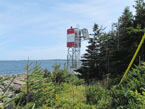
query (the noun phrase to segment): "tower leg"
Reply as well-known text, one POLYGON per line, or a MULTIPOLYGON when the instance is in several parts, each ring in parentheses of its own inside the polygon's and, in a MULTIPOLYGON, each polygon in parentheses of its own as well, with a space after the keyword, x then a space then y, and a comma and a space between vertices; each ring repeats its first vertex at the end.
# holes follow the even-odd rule
POLYGON ((68 47, 67 61, 67 69, 71 69, 75 70, 79 68, 80 66, 80 48, 76 48, 73 47, 69 48, 68 47))

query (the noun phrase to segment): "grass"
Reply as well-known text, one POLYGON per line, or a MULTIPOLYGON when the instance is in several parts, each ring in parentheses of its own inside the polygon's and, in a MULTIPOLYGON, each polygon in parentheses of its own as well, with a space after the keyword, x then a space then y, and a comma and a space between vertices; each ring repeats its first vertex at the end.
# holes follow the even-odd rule
POLYGON ((89 109, 95 109, 95 105, 91 105, 91 106, 86 104, 85 90, 85 86, 83 85, 77 86, 68 84, 64 84, 64 87, 62 92, 57 94, 56 95, 56 99, 58 103, 57 104, 55 107, 56 108, 61 108, 76 109, 84 109, 85 107, 89 107, 89 109))
POLYGON ((78 86, 73 85, 65 84, 64 88, 62 92, 63 93, 57 94, 58 98, 58 100, 62 98, 70 101, 71 100, 75 100, 73 101, 80 102, 81 101, 82 102, 86 101, 86 99, 84 95, 85 89, 86 88, 82 85, 78 86))

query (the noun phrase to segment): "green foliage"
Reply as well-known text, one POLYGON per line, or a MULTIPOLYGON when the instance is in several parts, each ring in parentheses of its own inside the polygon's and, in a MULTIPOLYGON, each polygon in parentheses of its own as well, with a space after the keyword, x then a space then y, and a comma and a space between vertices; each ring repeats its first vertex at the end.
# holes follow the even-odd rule
POLYGON ((84 97, 85 86, 81 85, 77 86, 67 83, 64 83, 64 85, 63 89, 61 93, 57 93, 56 96, 56 103, 54 107, 52 108, 58 108, 62 109, 60 108, 64 109, 62 108, 66 109, 64 108, 69 109, 85 109, 83 108, 94 109, 95 107, 95 105, 90 105, 85 103, 85 95, 84 97))
POLYGON ((42 68, 41 67, 36 60, 35 66, 31 69, 32 71, 32 75, 33 73, 36 74, 42 74, 43 72, 42 68))
POLYGON ((145 66, 144 65, 140 65, 138 66, 137 66, 129 72, 124 82, 123 83, 125 88, 127 88, 134 91, 137 90, 138 92, 142 92, 140 90, 140 88, 145 86, 145 78, 144 80, 145 76, 145 66))
MULTIPOLYGON (((111 84, 110 83, 109 89, 107 89, 96 83, 101 81, 93 82, 94 85, 90 85, 88 86, 84 84, 84 80, 80 79, 76 76, 68 73, 66 69, 61 69, 58 67, 55 68, 53 73, 49 74, 49 76, 48 77, 44 77, 44 72, 41 72, 44 70, 39 70, 38 68, 42 69, 39 66, 32 68, 33 73, 29 75, 29 101, 30 102, 26 103, 26 85, 23 91, 25 93, 22 98, 22 104, 21 106, 25 108, 31 108, 35 106, 35 108, 45 108, 48 109, 55 108, 82 109, 86 108, 91 109, 109 109, 116 108, 114 109, 133 108, 138 108, 138 107, 142 108, 144 105, 144 93, 142 90, 138 90, 139 88, 144 87, 144 81, 145 67, 144 65, 140 65, 130 71, 123 84, 111 86, 111 84)), ((20 101, 20 99, 17 100, 20 101)))
MULTIPOLYGON (((9 90, 10 86, 16 77, 15 75, 5 89, 4 93, 0 93, 0 101, 5 101, 5 103, 2 103, 4 104, 0 106, 0 108, 4 109, 3 108, 10 105, 13 99, 9 98, 7 95, 7 94, 9 90)), ((10 77, 6 77, 6 78, 0 80, 0 82, 2 82, 6 80, 10 79, 10 77)))
POLYGON ((104 35, 103 30, 104 30, 103 28, 98 26, 98 24, 94 24, 93 30, 94 34, 94 37, 89 39, 88 43, 90 44, 87 47, 86 52, 83 56, 81 62, 82 62, 82 66, 81 68, 77 70, 80 74, 81 72, 81 78, 84 78, 87 83, 89 81, 86 81, 93 78, 102 79, 102 75, 99 71, 99 66, 101 57, 100 56, 100 46, 101 48, 100 43, 101 37, 105 36, 104 35))
POLYGON ((137 66, 130 71, 122 84, 118 86, 117 85, 111 88, 111 96, 113 97, 112 102, 113 103, 112 107, 115 108, 136 108, 140 106, 140 105, 137 104, 142 104, 143 106, 142 102, 143 103, 140 98, 141 97, 142 97, 143 100, 143 96, 140 96, 142 93, 142 92, 141 88, 145 86, 145 67, 144 65, 140 65, 138 66, 137 66))
POLYGON ((54 66, 53 64, 54 71, 57 71, 55 70, 60 69, 60 64, 55 64, 54 66))
POLYGON ((27 103, 23 108, 24 109, 32 109, 32 108, 34 104, 34 102, 29 102, 31 103, 27 103))
POLYGON ((137 106, 143 109, 145 106, 145 89, 143 88, 141 88, 142 92, 142 95, 140 92, 139 94, 137 90, 136 90, 134 98, 135 97, 136 98, 138 102, 137 106))
POLYGON ((46 78, 50 76, 51 72, 46 68, 44 70, 44 78, 46 78))
POLYGON ((145 20, 144 22, 145 14, 145 7, 144 9, 145 4, 144 0, 136 0, 136 3, 134 7, 136 11, 135 20, 135 26, 136 26, 140 25, 141 29, 145 28, 145 22, 144 24, 145 20))
POLYGON ((58 97, 57 94, 60 94, 64 90, 65 84, 66 83, 74 84, 79 86, 79 85, 83 83, 83 80, 78 78, 77 76, 70 74, 68 74, 68 72, 66 68, 64 66, 64 69, 60 69, 60 65, 55 65, 53 66, 54 70, 51 74, 48 69, 45 69, 44 72, 40 65, 39 66, 37 62, 33 68, 31 68, 31 72, 33 72, 28 75, 29 79, 28 80, 28 87, 24 86, 24 88, 22 92, 26 93, 25 94, 23 97, 23 99, 20 104, 25 108, 32 108, 32 105, 33 107, 35 102, 35 108, 48 107, 56 107, 54 108, 63 107, 68 107, 73 106, 72 101, 68 101, 62 100, 57 101, 58 97), (28 94, 29 98, 29 102, 28 103, 26 102, 27 98, 26 98, 28 94), (27 88, 29 88, 28 93, 27 92, 27 88))
POLYGON ((80 102, 74 106, 74 109, 95 109, 95 106, 86 104, 81 102, 80 102))
MULTIPOLYGON (((93 26, 94 38, 90 38, 89 42, 88 40, 89 46, 88 45, 87 48, 86 52, 83 56, 81 62, 82 60, 82 67, 78 70, 82 75, 80 76, 86 80, 84 81, 87 81, 93 78, 98 79, 104 79, 102 78, 106 76, 106 74, 110 73, 113 78, 117 76, 122 76, 127 67, 131 60, 140 41, 144 31, 145 25, 145 20, 144 22, 145 16, 145 4, 143 0, 136 0, 136 3, 134 7, 136 11, 136 15, 133 15, 129 8, 130 7, 126 7, 123 12, 123 13, 119 18, 117 23, 112 24, 112 30, 107 33, 103 33, 101 28, 96 24, 93 26), (99 46, 100 53, 96 52, 99 46)), ((145 57, 144 55, 145 53, 144 47, 145 49, 145 43, 144 43, 141 48, 133 64, 138 65, 140 60, 144 61, 145 57)))
POLYGON ((85 83, 84 79, 79 79, 76 75, 72 74, 71 73, 68 77, 67 75, 66 81, 67 79, 67 82, 73 85, 77 85, 75 86, 81 85, 85 83))
POLYGON ((24 86, 22 92, 26 93, 25 94, 23 97, 23 99, 20 104, 25 107, 25 105, 27 109, 27 107, 31 107, 30 108, 34 106, 34 102, 35 103, 35 107, 37 108, 45 104, 47 104, 47 106, 50 106, 54 104, 55 102, 55 85, 51 82, 48 83, 46 76, 44 78, 45 73, 49 73, 47 72, 44 73, 40 65, 39 66, 37 62, 36 62, 35 66, 32 68, 31 68, 32 73, 28 75, 29 77, 28 82, 28 86, 24 86), (29 98, 28 103, 25 101, 29 98), (26 89, 29 88, 29 90, 26 89), (28 97, 27 99, 27 95, 28 97))
POLYGON ((39 86, 39 90, 38 88, 34 93, 36 98, 35 99, 36 107, 41 106, 43 105, 41 104, 47 104, 49 106, 53 105, 55 102, 55 86, 51 83, 47 84, 49 83, 44 83, 42 84, 41 85, 41 89, 39 86))
POLYGON ((72 103, 72 101, 69 101, 64 99, 64 100, 57 102, 57 105, 53 108, 60 109, 62 108, 63 109, 95 109, 95 106, 86 104, 81 102, 78 102, 72 103))
POLYGON ((85 92, 86 99, 87 103, 91 104, 95 104, 97 107, 98 108, 110 108, 112 101, 112 99, 109 95, 109 91, 104 88, 100 86, 97 86, 93 85, 91 86, 87 86, 85 92))
POLYGON ((113 36, 111 34, 111 39, 114 39, 112 38, 115 37, 115 39, 112 44, 109 39, 107 42, 109 46, 109 54, 110 52, 109 59, 109 64, 107 63, 105 64, 109 65, 109 71, 111 75, 113 78, 119 75, 119 76, 123 75, 123 74, 127 67, 136 49, 136 44, 138 44, 135 39, 136 37, 137 39, 137 37, 133 35, 128 33, 130 31, 127 29, 133 26, 133 16, 131 12, 130 11, 129 7, 126 7, 123 12, 123 14, 119 17, 118 22, 116 25, 116 30, 115 30, 117 33, 118 34, 114 33, 113 32, 114 36, 113 36))
POLYGON ((51 74, 51 78, 53 83, 57 83, 60 84, 66 81, 66 77, 67 75, 63 70, 59 69, 55 69, 55 71, 51 74))
POLYGON ((120 108, 118 109, 122 108, 120 109, 127 108, 133 108, 131 107, 136 108, 137 107, 135 102, 135 98, 134 97, 133 98, 134 94, 132 91, 121 86, 114 86, 114 88, 113 86, 111 90, 110 90, 112 98, 112 108, 120 108))
POLYGON ((6 88, 5 88, 3 93, 0 93, 0 101, 3 101, 3 104, 0 105, 0 109, 7 108, 16 108, 17 105, 15 103, 16 100, 22 98, 23 94, 24 93, 18 93, 20 94, 16 95, 13 94, 12 98, 8 97, 8 95, 7 95, 10 90, 10 86, 13 82, 15 80, 16 76, 11 76, 13 77, 7 76, 9 77, 4 77, 4 78, 0 80, 0 82, 4 82, 6 80, 10 79, 10 81, 6 88))

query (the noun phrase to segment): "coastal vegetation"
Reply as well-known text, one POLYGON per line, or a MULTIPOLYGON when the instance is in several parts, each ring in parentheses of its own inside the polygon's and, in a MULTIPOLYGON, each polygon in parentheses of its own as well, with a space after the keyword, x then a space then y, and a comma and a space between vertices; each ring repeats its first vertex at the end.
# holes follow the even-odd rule
POLYGON ((68 72, 65 67, 62 69, 59 68, 60 65, 55 65, 53 66, 55 70, 51 73, 47 70, 46 69, 42 69, 40 65, 36 62, 36 65, 29 70, 29 74, 27 74, 27 75, 29 79, 25 78, 26 83, 28 82, 28 83, 21 86, 22 88, 17 97, 13 97, 16 99, 12 99, 9 102, 10 107, 12 104, 13 108, 21 109, 33 109, 37 108, 44 109, 63 109, 61 108, 68 109, 99 109, 101 108, 106 109, 110 109, 115 108, 113 109, 132 108, 142 108, 145 106, 144 102, 145 98, 145 90, 144 86, 145 80, 145 67, 144 63, 133 68, 129 71, 128 75, 124 80, 122 84, 116 85, 112 85, 112 80, 113 82, 115 81, 110 79, 104 78, 103 80, 95 81, 89 85, 85 83, 85 80, 79 78, 75 75, 68 72))
MULTIPOLYGON (((123 77, 125 70, 126 70, 139 44, 142 37, 145 32, 145 4, 143 0, 136 0, 134 7, 136 11, 135 15, 133 15, 128 6, 124 9, 123 16, 119 17, 118 22, 113 24, 111 32, 105 33, 104 28, 99 26, 98 24, 94 24, 93 29, 94 37, 89 40, 86 52, 82 58, 82 64, 81 68, 76 70, 82 75, 76 75, 68 71, 64 64, 64 69, 61 69, 59 64, 55 64, 53 67, 54 71, 50 73, 49 69, 42 69, 40 65, 36 62, 35 66, 31 67, 29 61, 25 68, 27 72, 25 80, 25 84, 21 85, 21 89, 17 95, 9 99, 6 95, 13 80, 9 83, 5 89, 4 93, 0 95, 0 99, 1 101, 7 98, 1 108, 6 106, 10 106, 16 109, 79 109, 134 109, 139 108, 143 109, 145 106, 145 64, 144 59, 145 49, 145 43, 142 45, 140 50, 133 63, 133 65, 128 73, 125 77, 123 77), (119 82, 123 78, 123 82, 119 82)), ((6 80, 8 78, 0 79, 1 82, 6 80)))

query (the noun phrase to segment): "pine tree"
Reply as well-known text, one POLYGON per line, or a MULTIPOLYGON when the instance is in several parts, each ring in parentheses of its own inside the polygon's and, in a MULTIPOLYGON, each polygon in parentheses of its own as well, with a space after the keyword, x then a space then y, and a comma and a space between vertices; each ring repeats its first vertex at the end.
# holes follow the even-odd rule
POLYGON ((81 61, 82 63, 82 67, 76 71, 79 71, 81 73, 81 77, 85 79, 87 81, 95 78, 96 79, 101 79, 101 76, 103 75, 100 75, 99 70, 100 58, 99 53, 100 55, 100 45, 99 40, 101 39, 99 39, 103 33, 102 30, 104 29, 100 28, 99 28, 98 24, 94 24, 93 30, 94 34, 93 33, 94 37, 92 38, 90 38, 88 43, 90 44, 87 47, 86 53, 83 56, 81 61))
POLYGON ((109 55, 109 71, 113 76, 122 75, 126 69, 129 63, 130 62, 135 50, 134 37, 131 33, 130 35, 129 32, 128 28, 133 27, 133 16, 129 9, 129 7, 126 7, 124 10, 123 14, 118 20, 118 24, 116 25, 117 27, 115 32, 113 31, 112 30, 110 34, 111 38, 108 40, 107 44, 108 42, 109 48, 108 46, 110 54, 109 55))
MULTIPOLYGON (((135 28, 134 32, 137 37, 136 42, 137 40, 138 44, 141 39, 145 31, 145 4, 144 0, 136 0, 136 3, 134 7, 136 10, 135 20, 134 23, 135 21, 134 26, 134 30, 135 28)), ((139 53, 138 58, 140 58, 141 61, 144 61, 145 57, 145 52, 144 47, 145 49, 145 44, 144 42, 139 53)))
MULTIPOLYGON (((111 57, 110 58, 110 63, 111 71, 110 69, 111 74, 115 76, 123 74, 127 68, 134 54, 141 39, 144 31, 140 30, 144 28, 144 19, 143 15, 145 15, 144 13, 140 14, 141 12, 145 12, 143 9, 145 10, 143 1, 141 0, 139 0, 135 2, 137 3, 135 7, 137 13, 135 17, 133 16, 128 7, 125 8, 123 14, 118 20, 117 28, 119 41, 119 49, 117 50, 115 50, 115 48, 111 50, 110 48, 110 51, 114 51, 111 57)), ((142 49, 139 53, 134 62, 133 65, 138 65, 139 63, 139 55, 143 61, 144 55, 144 48, 143 50, 144 45, 143 44, 142 49)), ((117 43, 117 39, 116 37, 116 41, 117 43)))
POLYGON ((145 5, 144 0, 136 0, 136 5, 133 7, 136 9, 135 22, 135 26, 137 26, 141 28, 142 29, 144 29, 145 27, 145 20, 144 22, 145 16, 145 5))
MULTIPOLYGON (((123 12, 122 16, 118 19, 118 23, 115 24, 116 28, 117 29, 113 30, 106 34, 102 35, 102 33, 101 28, 98 28, 98 25, 94 25, 93 32, 94 30, 94 38, 89 39, 89 46, 87 46, 87 48, 86 52, 82 58, 82 68, 78 70, 82 75, 83 78, 88 79, 95 78, 99 78, 99 79, 103 77, 102 75, 106 75, 108 73, 112 73, 110 74, 114 77, 118 76, 123 75, 129 64, 135 52, 144 32, 145 32, 145 20, 144 22, 145 16, 145 4, 143 0, 137 0, 136 3, 135 7, 136 11, 136 15, 134 17, 133 15, 129 8, 130 7, 126 7, 123 12), (96 48, 99 47, 100 52, 98 56, 96 48), (98 41, 99 43, 97 47, 97 45, 98 41)), ((138 65, 139 63, 139 57, 141 61, 144 61, 144 56, 145 52, 144 48, 145 44, 144 42, 133 64, 134 65, 138 65)))

